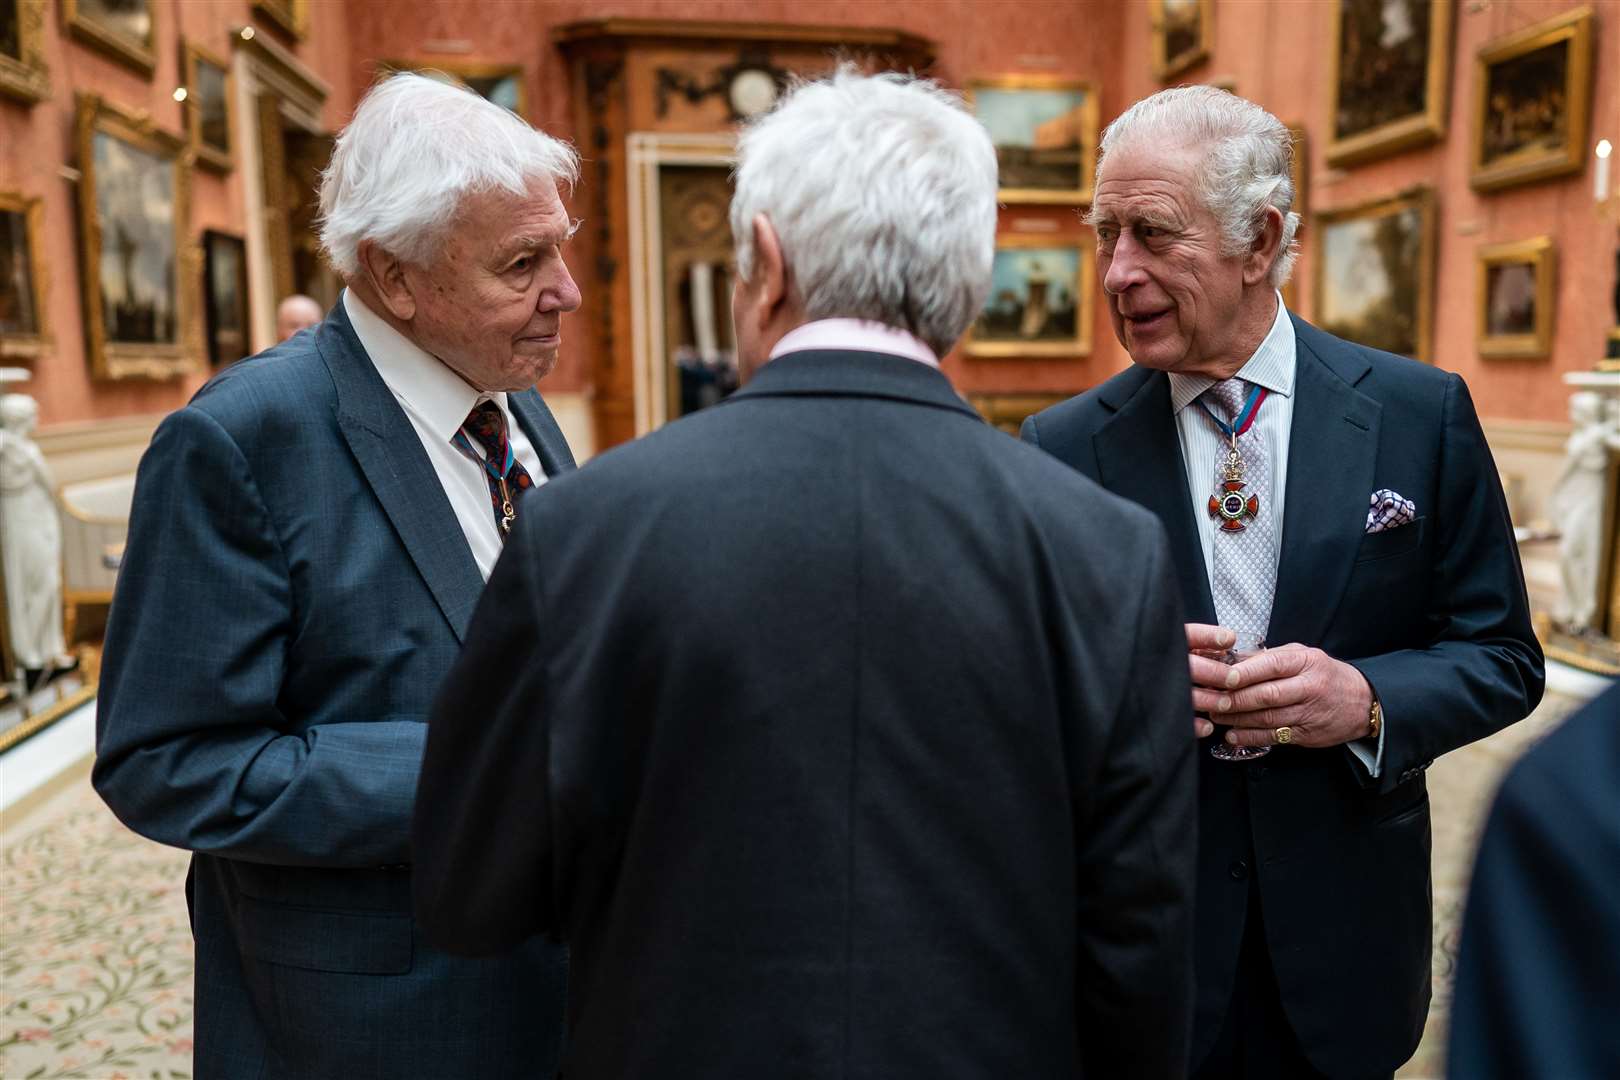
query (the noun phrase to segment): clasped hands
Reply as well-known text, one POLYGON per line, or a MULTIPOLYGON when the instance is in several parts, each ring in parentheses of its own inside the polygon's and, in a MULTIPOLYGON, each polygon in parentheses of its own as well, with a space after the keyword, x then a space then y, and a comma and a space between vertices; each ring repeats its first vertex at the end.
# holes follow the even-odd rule
MULTIPOLYGON (((1342 744, 1368 736, 1372 690, 1362 673, 1318 649, 1295 643, 1269 649, 1231 666, 1212 657, 1231 647, 1236 635, 1230 628, 1189 622, 1186 627, 1194 709, 1231 728, 1224 737, 1238 747, 1273 745, 1275 729, 1286 726, 1292 729, 1291 745, 1318 748, 1342 744)), ((1212 721, 1197 715, 1194 720, 1195 735, 1202 739, 1215 731, 1212 721)))

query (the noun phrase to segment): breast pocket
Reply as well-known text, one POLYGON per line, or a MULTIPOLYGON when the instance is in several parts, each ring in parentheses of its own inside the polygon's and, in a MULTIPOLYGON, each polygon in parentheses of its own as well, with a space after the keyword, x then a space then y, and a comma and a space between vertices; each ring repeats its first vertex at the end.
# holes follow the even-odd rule
POLYGON ((1405 525, 1375 533, 1365 534, 1360 544, 1355 562, 1358 564, 1393 558, 1410 553, 1420 547, 1426 528, 1426 517, 1419 517, 1405 525))

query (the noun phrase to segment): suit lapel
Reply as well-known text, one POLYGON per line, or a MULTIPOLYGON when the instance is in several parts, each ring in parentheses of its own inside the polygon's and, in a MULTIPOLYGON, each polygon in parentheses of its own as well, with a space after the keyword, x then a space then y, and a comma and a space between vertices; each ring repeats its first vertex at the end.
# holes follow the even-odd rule
POLYGON ((460 642, 483 588, 483 579, 440 482, 413 427, 360 345, 340 300, 317 333, 317 345, 332 376, 337 393, 339 427, 356 460, 417 569, 460 642))
POLYGON ((1155 371, 1118 408, 1117 413, 1092 436, 1101 484, 1110 491, 1154 512, 1167 529, 1189 621, 1214 623, 1214 610, 1196 523, 1192 514, 1179 436, 1172 413, 1168 377, 1155 371))
POLYGON ((537 391, 531 390, 509 393, 507 400, 510 409, 535 450, 546 475, 550 477, 575 468, 575 461, 555 419, 537 391))
POLYGON ((1288 462, 1286 503, 1275 601, 1266 640, 1271 644, 1320 642, 1341 601, 1364 531, 1369 498, 1373 489, 1381 412, 1380 404, 1353 388, 1369 369, 1365 361, 1296 319, 1297 339, 1296 394, 1288 462))

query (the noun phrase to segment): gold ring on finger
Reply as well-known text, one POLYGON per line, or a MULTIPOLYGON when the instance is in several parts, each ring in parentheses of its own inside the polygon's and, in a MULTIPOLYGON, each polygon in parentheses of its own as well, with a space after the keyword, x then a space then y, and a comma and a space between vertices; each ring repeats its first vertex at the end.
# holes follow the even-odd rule
POLYGON ((1294 734, 1290 726, 1282 726, 1275 729, 1273 733, 1275 742, 1280 745, 1286 745, 1293 741, 1294 734))

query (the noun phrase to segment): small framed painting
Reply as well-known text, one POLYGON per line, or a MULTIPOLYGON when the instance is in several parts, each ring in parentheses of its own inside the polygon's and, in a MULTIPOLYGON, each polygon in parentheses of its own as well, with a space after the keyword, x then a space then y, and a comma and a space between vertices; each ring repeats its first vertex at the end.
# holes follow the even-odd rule
POLYGON ((992 269, 992 288, 984 309, 969 330, 963 347, 968 355, 984 357, 1077 357, 1089 355, 1091 348, 1093 278, 1095 273, 1090 236, 1012 235, 999 236, 992 269))
POLYGON ((1549 235, 1525 241, 1481 247, 1478 251, 1476 275, 1477 341, 1481 356, 1534 358, 1550 355, 1554 325, 1555 303, 1556 245, 1549 235))
POLYGON ((1434 190, 1425 186, 1353 206, 1318 212, 1313 233, 1313 261, 1315 272, 1314 323, 1327 332, 1367 346, 1425 361, 1430 360, 1434 297, 1434 270, 1437 236, 1434 190))
POLYGON ((249 311, 246 249, 242 238, 210 230, 203 233, 204 265, 204 303, 209 361, 213 367, 226 366, 249 355, 249 311))
POLYGON ((1576 172, 1582 167, 1590 117, 1593 69, 1592 9, 1581 8, 1490 43, 1479 50, 1476 67, 1471 183, 1476 190, 1494 190, 1576 172))
POLYGON ((1333 165, 1347 165, 1382 157, 1438 140, 1445 135, 1451 51, 1452 0, 1338 0, 1329 60, 1331 110, 1326 158, 1333 165))
POLYGON ((0 94, 28 103, 44 100, 50 96, 49 70, 44 51, 44 32, 47 0, 0 0, 0 94))
POLYGON ((1213 41, 1213 0, 1150 0, 1149 6, 1152 29, 1152 51, 1154 75, 1161 81, 1166 81, 1208 59, 1213 41))
POLYGON ((45 270, 41 260, 42 201, 15 193, 0 192, 0 360, 32 360, 41 355, 49 342, 46 326, 46 310, 44 294, 45 270))
POLYGON ((199 164, 217 171, 228 171, 232 168, 231 77, 227 63, 219 56, 190 41, 185 41, 182 50, 185 84, 187 91, 185 102, 188 144, 199 164))
POLYGON ((77 38, 149 77, 153 74, 156 61, 154 0, 62 0, 63 19, 70 32, 77 38))
POLYGON ((1098 99, 1088 83, 1040 76, 1008 76, 969 81, 968 94, 975 114, 989 132, 996 149, 1000 174, 999 198, 1005 203, 1041 203, 1086 204, 1091 201, 1098 132, 1098 99))

